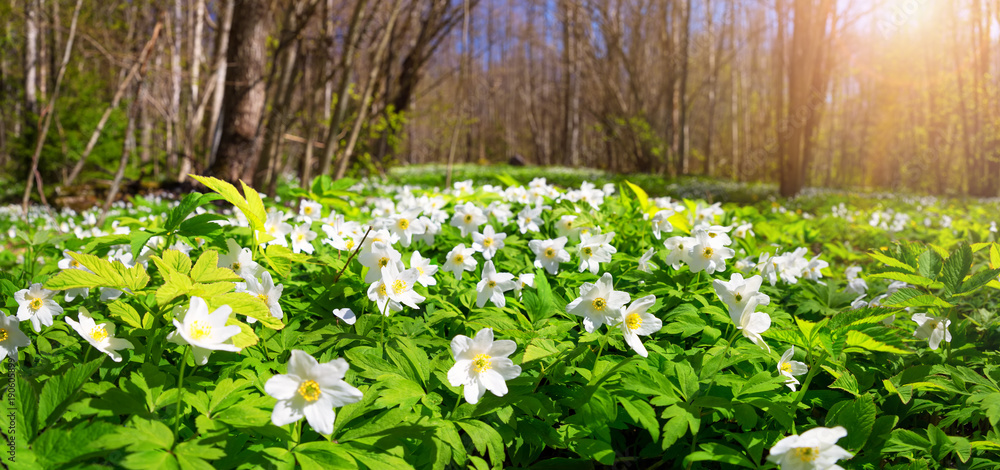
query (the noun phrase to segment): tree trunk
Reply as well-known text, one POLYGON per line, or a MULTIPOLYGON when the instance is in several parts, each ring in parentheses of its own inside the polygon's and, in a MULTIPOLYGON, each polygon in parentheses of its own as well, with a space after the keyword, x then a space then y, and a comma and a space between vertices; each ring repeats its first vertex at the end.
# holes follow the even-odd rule
POLYGON ((336 102, 336 109, 330 121, 326 137, 321 169, 319 174, 324 175, 330 174, 332 164, 339 146, 339 140, 340 126, 346 114, 348 99, 348 91, 351 73, 358 46, 363 28, 364 13, 367 0, 357 0, 348 28, 348 33, 339 67, 341 76, 337 87, 336 102))
POLYGON ((228 70, 223 101, 222 134, 217 157, 208 173, 232 183, 240 179, 252 181, 261 150, 261 141, 257 131, 263 114, 266 95, 264 76, 267 56, 266 49, 270 13, 267 0, 235 0, 235 9, 241 13, 234 16, 227 53, 228 70))
POLYGON ((219 27, 215 40, 215 46, 213 72, 213 78, 215 85, 212 98, 212 105, 209 117, 209 123, 205 133, 205 167, 211 167, 214 162, 220 133, 219 125, 225 91, 225 84, 227 73, 227 54, 231 28, 234 12, 235 0, 224 0, 224 5, 219 17, 219 27))
POLYGON ((38 93, 37 88, 39 55, 38 51, 39 17, 37 0, 25 0, 25 46, 24 61, 24 100, 27 117, 26 122, 34 128, 34 122, 38 113, 38 93))

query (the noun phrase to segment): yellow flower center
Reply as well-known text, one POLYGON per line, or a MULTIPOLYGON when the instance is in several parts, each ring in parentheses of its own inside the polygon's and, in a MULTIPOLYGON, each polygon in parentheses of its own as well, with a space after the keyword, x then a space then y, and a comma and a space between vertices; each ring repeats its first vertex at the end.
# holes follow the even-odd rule
POLYGON ((642 322, 641 316, 635 313, 631 313, 626 318, 626 325, 629 330, 633 330, 637 329, 641 326, 642 322))
POLYGON ((379 294, 384 297, 385 296, 387 295, 386 285, 384 283, 380 283, 378 290, 379 294))
POLYGON ((402 280, 398 279, 394 281, 393 285, 393 289, 395 294, 400 294, 406 290, 407 288, 407 283, 402 280))
POLYGON ((485 247, 489 247, 492 246, 493 242, 493 239, 491 238, 485 238, 483 242, 483 246, 485 247))
POLYGON ((92 328, 90 332, 91 338, 98 342, 103 342, 109 336, 104 326, 99 325, 92 328))
POLYGON ((735 295, 735 299, 737 302, 741 302, 743 297, 742 298, 742 294, 738 293, 735 295))
POLYGON ((930 320, 926 322, 926 326, 932 330, 934 329, 938 326, 939 322, 940 321, 934 320, 930 320))
POLYGON ((303 234, 298 234, 296 238, 297 238, 298 241, 302 241, 305 237, 305 235, 303 234))
POLYGON ((353 248, 355 244, 354 240, 352 239, 348 239, 345 244, 347 249, 349 250, 353 248))
POLYGON ((491 289, 496 287, 496 282, 492 280, 491 280, 487 282, 487 287, 491 289))
POLYGON ((313 208, 310 206, 305 206, 303 209, 304 213, 307 215, 311 215, 313 211, 313 208))
POLYGON ((77 268, 81 265, 80 264, 77 260, 74 259, 70 261, 69 265, 73 268, 77 268))
POLYGON ((606 300, 603 298, 597 298, 592 301, 592 306, 595 310, 599 311, 603 311, 606 308, 607 304, 606 300))
POLYGON ((791 374, 792 372, 791 364, 787 362, 780 364, 780 370, 787 373, 791 374))
POLYGON ((544 254, 547 258, 552 258, 555 256, 556 252, 553 248, 550 247, 545 249, 544 254))
POLYGON ((453 258, 453 260, 455 264, 459 264, 464 262, 464 255, 460 254, 456 254, 453 258))
POLYGON ((410 223, 408 219, 402 218, 397 223, 397 225, 400 229, 405 230, 410 226, 410 223))
POLYGON ((708 235, 710 238, 714 238, 718 235, 717 234, 713 232, 709 232, 708 235))
POLYGON ((530 224, 532 220, 531 217, 526 217, 525 220, 525 224, 530 224))
POLYGON ((706 247, 703 251, 703 256, 706 258, 710 258, 714 255, 714 250, 710 247, 706 247))
POLYGON ((573 221, 571 220, 570 220, 565 223, 567 229, 571 229, 573 225, 573 221))
POLYGON ((212 326, 200 321, 196 321, 191 324, 190 331, 190 335, 193 339, 197 340, 201 340, 211 335, 212 326))
POLYGON ((421 267, 416 267, 414 268, 418 270, 418 272, 421 276, 425 274, 425 272, 423 268, 421 267))
POLYGON ((320 398, 321 392, 320 386, 314 380, 306 380, 299 385, 298 392, 307 402, 315 402, 320 398))
POLYGON ((383 257, 378 260, 377 264, 379 268, 385 267, 387 266, 389 262, 389 258, 385 257, 383 257))
POLYGON ((42 306, 42 300, 38 298, 33 298, 29 305, 29 308, 33 310, 39 310, 42 306))
POLYGON ((798 447, 793 449, 794 455, 799 459, 804 462, 811 462, 815 460, 819 457, 820 451, 818 447, 798 447))
POLYGON ((464 222, 467 223, 471 223, 473 218, 474 217, 470 214, 466 214, 464 217, 464 222))
POLYGON ((474 357, 473 364, 477 373, 481 373, 492 368, 491 356, 484 354, 479 354, 474 357))
POLYGON ((258 294, 257 297, 259 299, 266 304, 269 303, 269 296, 265 294, 258 294))
POLYGON ((241 264, 238 262, 234 262, 233 264, 232 262, 231 268, 234 272, 237 271, 239 271, 241 268, 241 264))
POLYGON ((591 256, 593 252, 592 248, 590 247, 586 247, 583 249, 583 253, 588 256, 591 256))
POLYGON ((0 342, 6 341, 9 337, 7 330, 5 329, 0 328, 0 342))

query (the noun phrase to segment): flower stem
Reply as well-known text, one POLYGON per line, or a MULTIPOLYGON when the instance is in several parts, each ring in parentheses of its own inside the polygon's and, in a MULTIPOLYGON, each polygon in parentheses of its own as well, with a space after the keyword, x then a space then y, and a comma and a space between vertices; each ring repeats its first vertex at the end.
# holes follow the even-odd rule
MULTIPOLYGON (((804 397, 814 376, 819 370, 817 366, 823 362, 827 356, 825 352, 819 356, 819 358, 811 362, 808 373, 794 401, 791 406, 793 414, 793 434, 795 431, 794 417, 797 413, 797 407, 804 397)), ((813 357, 811 353, 809 357, 813 357)))
POLYGON ((190 346, 186 346, 182 358, 180 365, 178 379, 178 391, 177 402, 174 425, 173 430, 175 446, 178 440, 178 433, 181 415, 183 391, 184 391, 183 384, 187 358, 191 348, 190 346))
POLYGON ((453 417, 457 410, 460 405, 463 398, 462 392, 459 392, 454 406, 450 414, 449 413, 449 418, 453 417))

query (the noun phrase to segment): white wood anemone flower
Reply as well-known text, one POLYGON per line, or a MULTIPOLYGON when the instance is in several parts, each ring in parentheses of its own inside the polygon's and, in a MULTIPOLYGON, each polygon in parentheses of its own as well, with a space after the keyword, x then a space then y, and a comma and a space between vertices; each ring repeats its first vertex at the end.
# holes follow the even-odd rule
POLYGON ((945 317, 929 315, 922 313, 913 314, 911 319, 919 325, 914 332, 914 336, 919 339, 927 339, 929 347, 933 350, 937 350, 942 341, 950 342, 952 338, 948 328, 952 322, 945 317))
POLYGON ((652 217, 652 229, 654 237, 658 240, 661 238, 661 233, 666 232, 673 232, 673 227, 669 220, 675 213, 672 209, 667 208, 659 211, 652 217))
POLYGON ((564 248, 568 240, 567 237, 559 237, 554 239, 540 240, 533 240, 529 241, 529 248, 533 251, 536 256, 534 263, 535 268, 544 268, 550 275, 556 275, 559 270, 559 263, 570 262, 570 255, 564 248))
POLYGON ((303 252, 311 254, 314 252, 314 248, 311 242, 317 237, 317 234, 310 229, 310 224, 304 223, 293 228, 290 234, 292 241, 292 249, 294 253, 298 253, 303 252))
POLYGON ((647 273, 651 273, 652 269, 657 268, 657 265, 651 261, 656 254, 656 248, 651 246, 638 260, 638 270, 647 273))
POLYGON ((699 272, 703 270, 708 274, 712 274, 717 271, 724 271, 726 268, 725 260, 735 257, 735 251, 719 242, 723 240, 711 237, 709 232, 702 230, 694 230, 694 242, 696 243, 688 248, 687 258, 687 262, 691 272, 699 272))
POLYGON ((472 234, 473 242, 472 247, 474 250, 483 254, 484 259, 490 260, 494 257, 498 250, 503 249, 505 245, 504 241, 507 236, 505 232, 496 232, 494 228, 490 225, 486 225, 481 233, 476 232, 472 234))
POLYGON ((339 309, 333 309, 332 312, 335 316, 343 321, 349 325, 353 325, 356 321, 356 315, 351 308, 341 308, 339 309))
POLYGON ((239 276, 245 278, 257 276, 261 268, 259 264, 253 261, 251 250, 240 246, 237 242, 232 239, 227 239, 226 241, 229 252, 224 254, 220 253, 218 260, 217 266, 231 269, 239 276))
POLYGON ((853 455, 835 443, 841 438, 847 436, 847 432, 845 428, 838 426, 833 428, 817 427, 798 435, 788 436, 777 442, 771 449, 767 460, 780 465, 782 470, 843 470, 835 463, 841 459, 850 459, 853 455))
POLYGON ((516 285, 513 274, 507 273, 497 273, 493 261, 489 260, 484 263, 482 274, 482 278, 477 285, 477 299, 476 304, 478 308, 482 308, 489 299, 496 307, 503 308, 506 304, 504 293, 514 289, 516 285))
POLYGON ((662 321, 655 316, 646 311, 654 304, 656 299, 654 295, 649 295, 644 297, 637 299, 626 308, 622 310, 622 314, 620 324, 626 343, 638 354, 643 357, 647 357, 648 353, 639 336, 646 336, 658 332, 662 327, 662 321))
POLYGON ((466 248, 464 244, 460 244, 455 247, 447 254, 445 263, 441 266, 441 270, 451 272, 454 274, 456 280, 461 280, 465 271, 471 271, 475 269, 477 262, 473 257, 475 250, 472 248, 466 248))
MULTIPOLYGON (((272 316, 278 319, 283 319, 283 311, 280 305, 279 300, 283 292, 283 284, 275 285, 272 277, 267 270, 261 268, 261 279, 259 280, 252 276, 244 278, 245 283, 237 283, 236 288, 236 292, 246 292, 256 297, 264 303, 268 308, 272 316)), ((257 320, 251 317, 247 317, 247 322, 251 324, 256 323, 257 320)))
POLYGON ((366 283, 373 283, 381 278, 381 268, 400 261, 402 254, 386 242, 381 241, 372 243, 369 249, 361 252, 358 256, 358 261, 364 266, 369 268, 364 279, 366 283))
POLYGON ((535 273, 521 273, 518 277, 515 283, 514 291, 517 298, 519 301, 522 297, 522 290, 526 287, 530 287, 535 288, 535 273))
POLYGON ((467 203, 455 206, 455 212, 449 224, 459 229, 463 238, 478 231, 479 226, 486 224, 488 220, 482 210, 473 203, 467 203))
POLYGON ((387 317, 389 313, 402 310, 402 304, 415 309, 419 309, 419 303, 426 299, 413 290, 420 273, 415 269, 409 269, 403 270, 402 262, 394 262, 381 269, 382 273, 381 279, 370 285, 367 294, 369 299, 376 303, 379 312, 383 312, 387 317))
POLYGON ((426 286, 436 285, 437 283, 434 276, 438 270, 439 266, 430 264, 431 259, 423 258, 419 251, 415 251, 411 254, 410 263, 410 268, 418 271, 419 275, 416 281, 419 284, 426 286))
POLYGON ((8 355, 15 359, 17 358, 17 348, 22 347, 26 347, 30 345, 30 341, 26 335, 20 330, 19 325, 20 322, 15 315, 7 316, 0 312, 0 362, 2 362, 8 355))
POLYGON ((718 279, 713 280, 714 288, 718 296, 728 307, 731 317, 736 318, 741 315, 744 309, 753 297, 758 300, 758 305, 768 305, 770 301, 769 296, 758 291, 764 279, 759 275, 755 275, 745 279, 741 273, 733 273, 729 282, 718 279))
POLYGON ((233 310, 228 305, 224 305, 209 314, 207 302, 199 297, 191 297, 189 309, 183 314, 181 319, 174 318, 173 323, 177 330, 167 335, 167 340, 182 345, 191 345, 196 365, 206 365, 212 351, 223 351, 238 352, 242 349, 232 344, 232 338, 242 331, 238 325, 225 325, 233 310))
POLYGON ((30 288, 17 291, 14 295, 15 299, 19 305, 17 316, 19 321, 29 320, 36 334, 41 331, 41 326, 52 326, 54 316, 63 313, 63 309, 53 298, 57 291, 48 290, 43 288, 41 283, 34 283, 30 288))
POLYGON ((271 416, 273 425, 282 426, 296 422, 305 417, 310 426, 320 434, 329 435, 333 433, 336 414, 334 408, 343 406, 360 401, 363 396, 361 391, 342 380, 350 366, 344 358, 338 358, 325 363, 320 363, 312 356, 301 350, 292 350, 286 374, 272 376, 265 384, 265 391, 277 400, 271 416))
POLYGON ((122 362, 122 357, 117 351, 123 349, 134 349, 133 345, 130 341, 115 337, 115 325, 107 322, 99 324, 91 317, 88 310, 84 307, 80 307, 79 316, 79 321, 75 321, 67 315, 64 319, 75 331, 95 348, 111 357, 116 362, 122 362))
POLYGON ((610 262, 612 254, 618 252, 610 243, 616 232, 607 232, 609 233, 589 236, 581 234, 581 241, 577 249, 577 253, 581 261, 578 271, 581 272, 588 269, 591 273, 596 275, 599 271, 601 262, 610 262))
POLYGON ((738 318, 733 316, 734 323, 744 336, 763 349, 770 351, 769 345, 762 339, 761 334, 769 329, 771 324, 771 318, 767 313, 761 312, 757 312, 756 309, 760 304, 760 300, 756 297, 752 297, 738 318))
POLYGON ((802 362, 791 360, 794 355, 794 346, 792 346, 783 353, 777 365, 778 372, 787 378, 785 383, 792 391, 796 391, 796 387, 800 382, 794 376, 806 374, 808 371, 808 366, 802 362))
POLYGON ((595 283, 585 283, 579 288, 580 296, 567 305, 566 312, 584 317, 583 323, 588 334, 599 328, 606 323, 615 324, 621 317, 621 311, 631 299, 629 293, 613 290, 613 279, 611 273, 606 273, 595 283))
POLYGON ((448 379, 452 386, 464 386, 464 397, 469 404, 476 404, 484 395, 487 390, 498 396, 504 396, 508 390, 505 382, 520 376, 521 367, 516 365, 507 357, 516 351, 516 343, 511 340, 495 340, 492 328, 485 328, 476 333, 475 339, 459 334, 451 342, 452 351, 456 364, 448 371, 448 379))
MULTIPOLYGON (((64 258, 57 263, 57 266, 61 269, 73 269, 82 270, 86 272, 92 272, 70 256, 70 255, 68 250, 64 251, 64 258)), ((73 288, 65 290, 65 302, 73 302, 77 297, 81 297, 84 299, 89 298, 90 289, 86 287, 82 288, 73 288)))

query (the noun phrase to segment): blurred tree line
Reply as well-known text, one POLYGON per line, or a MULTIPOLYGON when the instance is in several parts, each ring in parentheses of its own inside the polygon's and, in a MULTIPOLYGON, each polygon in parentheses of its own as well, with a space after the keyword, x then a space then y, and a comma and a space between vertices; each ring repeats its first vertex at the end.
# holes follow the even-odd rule
POLYGON ((6 181, 39 198, 83 181, 105 183, 116 191, 121 181, 183 181, 191 171, 252 182, 272 193, 280 175, 295 173, 305 182, 313 176, 379 172, 393 163, 466 162, 586 166, 622 172, 692 175, 779 183, 783 195, 795 195, 805 186, 860 187, 997 197, 1000 183, 1000 73, 1000 0, 439 0, 10 0, 0 3, 0 164, 6 181))

